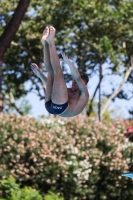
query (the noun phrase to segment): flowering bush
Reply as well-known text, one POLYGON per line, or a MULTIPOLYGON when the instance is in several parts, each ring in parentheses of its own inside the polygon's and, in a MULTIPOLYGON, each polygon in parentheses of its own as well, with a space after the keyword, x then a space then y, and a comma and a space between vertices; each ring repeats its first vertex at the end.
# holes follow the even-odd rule
POLYGON ((0 122, 0 151, 1 163, 0 161, 1 178, 5 178, 11 174, 23 185, 38 186, 41 192, 45 193, 49 190, 56 192, 56 193, 64 195, 65 200, 81 200, 85 199, 89 200, 100 199, 120 199, 124 200, 133 198, 132 190, 133 184, 130 179, 121 177, 121 173, 129 170, 133 160, 130 159, 130 155, 132 148, 131 143, 123 137, 123 133, 124 129, 115 128, 113 124, 105 125, 91 118, 84 118, 80 115, 76 117, 67 119, 58 117, 56 118, 51 117, 42 119, 38 121, 33 118, 2 115, 0 122))
POLYGON ((117 121, 116 125, 118 126, 116 127, 122 126, 123 131, 124 129, 124 133, 127 139, 128 137, 129 139, 129 141, 133 142, 133 120, 128 121, 130 120, 126 121, 128 120, 124 121, 126 120, 119 120, 121 121, 117 121))

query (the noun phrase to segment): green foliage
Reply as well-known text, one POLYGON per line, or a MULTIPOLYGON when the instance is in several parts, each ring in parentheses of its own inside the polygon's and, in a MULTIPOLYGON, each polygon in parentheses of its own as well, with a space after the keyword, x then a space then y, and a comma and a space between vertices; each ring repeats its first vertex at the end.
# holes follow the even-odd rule
POLYGON ((32 107, 27 99, 22 99, 21 103, 20 101, 20 106, 19 107, 20 109, 24 114, 25 115, 29 114, 32 109, 32 107))
POLYGON ((20 188, 20 185, 16 183, 15 178, 12 176, 7 177, 9 178, 0 181, 0 190, 2 193, 2 195, 1 196, 5 198, 1 198, 0 196, 0 200, 44 200, 64 200, 62 199, 64 198, 60 197, 52 192, 47 192, 49 193, 45 195, 44 198, 40 195, 38 191, 29 187, 20 188))
POLYGON ((3 197, 5 198, 0 198, 0 200, 36 200, 34 199, 39 200, 43 200, 42 196, 40 195, 38 191, 31 189, 33 188, 28 187, 20 188, 19 184, 16 183, 14 178, 11 175, 8 179, 2 180, 0 182, 0 189, 2 192, 2 197, 3 197))
POLYGON ((125 137, 129 139, 129 141, 133 142, 133 120, 119 120, 119 122, 118 120, 116 124, 117 126, 120 130, 123 129, 124 131, 124 133, 125 137))
POLYGON ((31 113, 32 107, 27 99, 23 98, 19 99, 19 101, 15 101, 14 97, 13 96, 11 92, 10 95, 6 95, 5 97, 8 103, 5 108, 5 112, 9 114, 10 114, 16 113, 16 110, 14 108, 14 102, 17 108, 17 111, 22 114, 25 115, 27 115, 31 113))
MULTIPOLYGON (((103 114, 102 118, 102 122, 105 123, 112 122, 117 120, 120 119, 123 114, 124 114, 120 106, 114 106, 114 108, 109 110, 105 110, 107 111, 103 114)), ((98 102, 93 101, 92 105, 90 101, 89 100, 86 106, 87 115, 91 117, 95 117, 95 119, 98 115, 98 102), (91 110, 91 111, 89 114, 88 112, 91 110), (92 106, 92 109, 89 107, 92 106)), ((105 98, 104 96, 101 100, 101 111, 102 109, 102 108, 105 104, 107 100, 106 96, 105 98)))
POLYGON ((1 179, 4 179, 10 175, 14 176, 19 183, 23 186, 32 186, 36 188, 38 187, 41 193, 45 194, 51 191, 57 194, 63 194, 65 200, 73 200, 88 199, 93 200, 99 197, 99 199, 109 198, 115 200, 119 199, 124 200, 128 199, 132 200, 133 196, 133 190, 132 192, 133 183, 131 179, 121 177, 121 173, 129 171, 133 165, 133 162, 131 158, 132 147, 132 143, 125 138, 124 133, 124 127, 120 124, 121 128, 115 127, 112 123, 104 124, 99 122, 92 118, 85 119, 81 116, 70 119, 64 119, 57 117, 43 118, 38 121, 33 118, 12 116, 6 115, 1 115, 0 122, 0 158, 1 156, 0 173, 1 179))
POLYGON ((49 192, 48 194, 44 196, 44 200, 64 200, 64 198, 58 196, 52 192, 49 192))

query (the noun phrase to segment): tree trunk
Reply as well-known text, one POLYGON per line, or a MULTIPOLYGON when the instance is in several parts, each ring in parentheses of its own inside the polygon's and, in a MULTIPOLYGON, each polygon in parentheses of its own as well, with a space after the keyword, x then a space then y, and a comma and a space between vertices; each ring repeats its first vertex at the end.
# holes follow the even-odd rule
POLYGON ((14 12, 13 16, 10 21, 7 25, 3 33, 0 37, 0 112, 2 112, 5 105, 4 100, 4 98, 2 94, 2 64, 4 59, 4 55, 7 50, 9 47, 18 29, 20 24, 23 19, 25 13, 29 5, 30 1, 31 0, 20 0, 17 7, 14 12))
MULTIPOLYGON (((0 113, 2 113, 5 106, 5 104, 4 97, 1 91, 1 84, 0 85, 0 113)), ((2 63, 3 63, 1 59, 0 62, 0 83, 3 83, 2 82, 2 63)))

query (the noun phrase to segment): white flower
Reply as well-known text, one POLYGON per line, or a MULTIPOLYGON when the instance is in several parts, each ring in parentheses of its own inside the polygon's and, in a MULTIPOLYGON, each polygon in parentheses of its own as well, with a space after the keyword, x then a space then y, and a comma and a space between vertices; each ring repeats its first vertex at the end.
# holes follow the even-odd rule
POLYGON ((73 147, 73 152, 74 154, 78 154, 78 152, 79 152, 77 147, 73 147))
POLYGON ((66 145, 66 149, 70 149, 70 145, 66 145))
POLYGON ((127 163, 130 163, 131 159, 132 158, 128 158, 126 159, 127 163))
POLYGON ((81 169, 77 169, 79 170, 75 170, 73 173, 73 174, 77 174, 79 176, 81 173, 81 169))
POLYGON ((72 165, 73 162, 71 161, 66 161, 66 165, 72 165))
POLYGON ((85 169, 89 169, 87 168, 92 167, 92 163, 91 165, 87 160, 84 160, 79 162, 80 167, 83 167, 85 169))
POLYGON ((92 172, 92 169, 89 169, 87 170, 89 174, 90 173, 92 172))
POLYGON ((58 123, 64 125, 65 124, 64 121, 63 121, 59 119, 58 118, 58 123))
POLYGON ((125 142, 128 142, 129 140, 129 138, 127 138, 126 137, 125 142))
POLYGON ((51 122, 52 124, 52 120, 50 119, 45 119, 46 123, 50 124, 51 122))
POLYGON ((71 157, 72 159, 76 159, 76 156, 72 155, 71 157))
POLYGON ((89 176, 87 173, 84 177, 85 180, 88 180, 89 176))

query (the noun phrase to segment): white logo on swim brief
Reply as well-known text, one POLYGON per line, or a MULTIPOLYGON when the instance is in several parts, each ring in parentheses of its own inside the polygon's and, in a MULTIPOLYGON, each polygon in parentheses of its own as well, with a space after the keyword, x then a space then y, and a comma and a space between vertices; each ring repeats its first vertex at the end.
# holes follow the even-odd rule
POLYGON ((53 106, 54 109, 62 109, 62 105, 61 107, 53 106))

